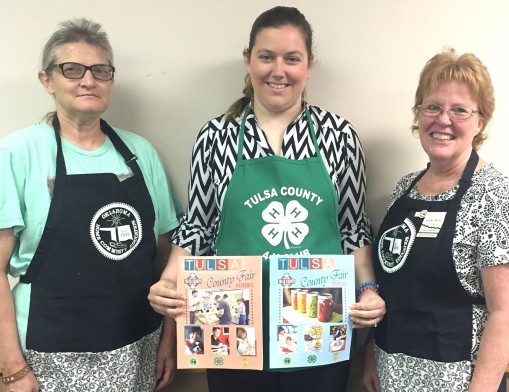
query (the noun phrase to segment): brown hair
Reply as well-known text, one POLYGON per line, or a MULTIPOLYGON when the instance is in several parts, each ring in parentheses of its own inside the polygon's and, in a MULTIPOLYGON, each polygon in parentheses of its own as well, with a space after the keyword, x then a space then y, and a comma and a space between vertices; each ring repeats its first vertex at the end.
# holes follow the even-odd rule
MULTIPOLYGON (((313 59, 313 53, 312 49, 313 45, 312 39, 313 33, 311 26, 302 13, 297 8, 291 7, 277 6, 260 14, 254 22, 251 29, 248 48, 245 49, 245 55, 249 58, 256 42, 256 38, 261 31, 266 28, 279 28, 285 26, 292 26, 298 29, 303 36, 308 54, 308 60, 313 59)), ((244 96, 235 101, 228 109, 226 113, 226 118, 230 121, 239 116, 247 105, 250 103, 254 96, 254 90, 249 75, 245 76, 245 85, 243 91, 244 96)))

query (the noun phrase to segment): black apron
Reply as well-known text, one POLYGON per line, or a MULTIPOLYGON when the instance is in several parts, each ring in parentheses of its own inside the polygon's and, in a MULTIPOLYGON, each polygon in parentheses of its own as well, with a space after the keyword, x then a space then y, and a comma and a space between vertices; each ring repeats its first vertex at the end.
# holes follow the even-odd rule
POLYGON ((60 123, 55 115, 53 122, 57 145, 56 172, 53 194, 43 234, 30 266, 19 281, 31 284, 31 292, 26 345, 27 349, 43 352, 93 352, 110 351, 135 342, 158 329, 162 320, 151 308, 147 299, 149 288, 156 280, 154 260, 156 255, 156 239, 153 231, 155 216, 152 201, 136 158, 117 134, 105 121, 101 120, 100 126, 133 172, 133 176, 121 181, 112 173, 67 175, 60 137, 60 123))
POLYGON ((472 152, 459 184, 459 187, 453 199, 441 201, 414 200, 407 195, 426 171, 422 172, 412 183, 403 195, 391 206, 380 228, 373 254, 376 277, 380 287, 380 293, 387 305, 387 312, 384 319, 375 330, 376 345, 388 353, 403 353, 409 356, 443 362, 471 361, 472 337, 472 304, 484 304, 484 298, 474 298, 466 292, 460 282, 455 269, 452 251, 452 244, 456 226, 457 213, 460 207, 461 200, 471 184, 471 179, 479 159, 476 151, 472 152))

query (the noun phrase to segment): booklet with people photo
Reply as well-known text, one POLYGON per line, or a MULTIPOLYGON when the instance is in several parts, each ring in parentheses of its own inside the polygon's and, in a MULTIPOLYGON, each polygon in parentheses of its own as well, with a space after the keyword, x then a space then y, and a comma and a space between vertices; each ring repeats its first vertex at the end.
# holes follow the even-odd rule
POLYGON ((353 256, 334 255, 280 256, 270 256, 270 368, 281 368, 307 367, 335 363, 349 359, 352 336, 352 329, 347 310, 355 301, 355 277, 353 256))
POLYGON ((255 256, 195 257, 180 257, 178 270, 177 291, 187 293, 186 316, 177 318, 177 360, 178 368, 217 368, 261 370, 263 366, 262 323, 262 258, 255 256))

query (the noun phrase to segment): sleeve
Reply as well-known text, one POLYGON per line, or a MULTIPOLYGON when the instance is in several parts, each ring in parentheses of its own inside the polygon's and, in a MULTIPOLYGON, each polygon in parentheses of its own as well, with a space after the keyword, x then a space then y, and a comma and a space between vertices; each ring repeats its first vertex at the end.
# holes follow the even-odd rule
MULTIPOLYGON (((475 214, 477 210, 477 218, 480 224, 474 225, 477 227, 476 244, 476 255, 478 267, 482 268, 509 263, 509 204, 507 196, 509 193, 509 179, 505 178, 505 180, 497 185, 488 188, 484 193, 477 207, 470 210, 475 214)), ((471 219, 476 219, 474 214, 471 219)))
POLYGON ((342 241, 343 253, 348 254, 357 249, 366 245, 371 245, 374 241, 374 235, 368 218, 365 212, 366 184, 365 165, 365 160, 364 155, 360 141, 354 129, 348 124, 344 129, 342 135, 344 139, 342 143, 341 159, 346 160, 339 166, 344 168, 337 176, 337 183, 336 185, 339 190, 339 225, 342 241))
POLYGON ((397 199, 401 197, 401 195, 405 193, 410 186, 414 180, 421 172, 414 172, 406 175, 401 178, 396 185, 390 197, 386 210, 388 211, 389 209, 394 203, 397 199))
MULTIPOLYGON (((157 235, 162 235, 169 232, 178 226, 178 220, 176 215, 175 206, 171 190, 164 167, 156 150, 148 141, 146 141, 150 154, 146 157, 148 161, 148 166, 145 170, 149 177, 147 185, 153 201, 156 218, 156 223, 155 231, 157 235)), ((143 167, 146 163, 144 158, 140 164, 143 167)))
POLYGON ((199 133, 193 149, 190 171, 190 179, 188 187, 188 208, 186 213, 183 217, 177 230, 174 234, 173 243, 185 249, 195 256, 212 254, 212 245, 215 238, 216 227, 216 223, 219 212, 216 202, 216 187, 214 186, 210 160, 211 160, 212 140, 210 128, 208 122, 199 133))
POLYGON ((156 205, 155 204, 156 215, 158 219, 157 228, 158 235, 164 234, 174 229, 178 226, 178 220, 176 214, 175 205, 172 192, 163 166, 158 156, 157 157, 155 167, 155 179, 154 177, 156 205))
POLYGON ((6 149, 0 148, 0 223, 0 229, 11 228, 15 228, 15 233, 22 229, 24 226, 24 222, 22 212, 22 203, 20 195, 20 190, 17 186, 15 175, 14 165, 11 153, 6 149))

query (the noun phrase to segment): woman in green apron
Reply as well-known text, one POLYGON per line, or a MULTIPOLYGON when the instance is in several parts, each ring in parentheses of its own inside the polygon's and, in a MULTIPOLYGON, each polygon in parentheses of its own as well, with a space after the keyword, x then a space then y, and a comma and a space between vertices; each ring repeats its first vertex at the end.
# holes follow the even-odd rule
POLYGON ((6 391, 151 391, 168 383, 174 368, 170 352, 170 335, 161 332, 161 316, 153 311, 146 298, 149 288, 158 278, 157 259, 164 262, 169 252, 170 231, 178 225, 163 167, 153 147, 140 136, 120 129, 113 129, 100 116, 108 109, 115 70, 112 52, 107 36, 98 24, 85 19, 66 21, 48 40, 43 55, 43 66, 38 78, 55 100, 56 111, 47 116, 47 121, 13 133, 0 140, 0 177, 3 183, 0 198, 0 265, 3 270, 20 279, 11 296, 6 274, 1 274, 0 285, 0 373, 6 391))
MULTIPOLYGON (((151 289, 150 299, 155 309, 165 315, 176 316, 180 310, 170 308, 181 305, 178 294, 173 292, 177 255, 263 255, 264 274, 268 269, 268 254, 289 254, 288 244, 275 234, 264 229, 266 223, 263 212, 271 202, 285 207, 298 200, 299 211, 287 207, 287 214, 306 212, 309 231, 288 233, 292 254, 354 254, 358 284, 367 283, 358 303, 356 327, 371 326, 383 317, 385 306, 377 292, 370 256, 370 248, 373 238, 369 223, 364 213, 365 193, 364 158, 357 134, 345 119, 304 101, 304 90, 313 63, 311 26, 296 8, 276 7, 259 15, 252 28, 249 45, 244 54, 247 77, 244 97, 232 105, 227 113, 207 123, 199 134, 193 151, 188 211, 175 236, 171 259, 161 281, 151 289)), ((209 391, 258 391, 262 385, 270 391, 304 390, 308 387, 316 391, 345 391, 350 366, 348 362, 288 372, 237 370, 208 370, 209 391)), ((264 279, 264 309, 268 309, 268 282, 264 279)), ((268 330, 268 315, 264 315, 264 331, 268 330)), ((288 215, 280 219, 293 219, 288 215)))

